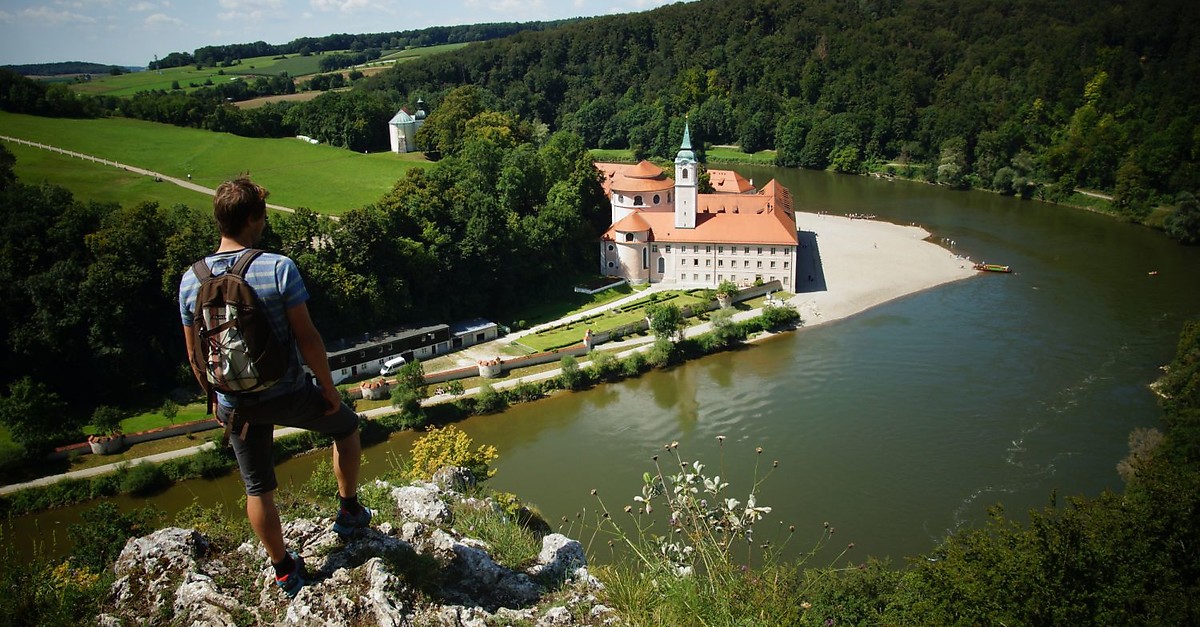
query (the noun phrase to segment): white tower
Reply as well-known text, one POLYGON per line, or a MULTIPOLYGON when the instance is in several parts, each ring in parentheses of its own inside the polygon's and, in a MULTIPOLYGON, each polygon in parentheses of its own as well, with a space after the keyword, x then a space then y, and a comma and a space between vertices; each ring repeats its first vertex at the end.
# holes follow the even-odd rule
POLYGON ((696 156, 692 149, 688 124, 685 121, 685 129, 681 146, 675 160, 675 228, 695 229, 696 224, 697 200, 698 189, 696 156))

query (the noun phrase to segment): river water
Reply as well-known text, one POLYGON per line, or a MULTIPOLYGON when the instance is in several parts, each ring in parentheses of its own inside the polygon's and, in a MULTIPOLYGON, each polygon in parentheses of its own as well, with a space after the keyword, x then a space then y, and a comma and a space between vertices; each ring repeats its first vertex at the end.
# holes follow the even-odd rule
MULTIPOLYGON (((1200 313, 1200 248, 1184 248, 1153 231, 1087 212, 977 192, 956 192, 927 185, 767 167, 736 167, 759 185, 774 177, 791 189, 798 210, 872 214, 885 221, 919 224, 972 259, 1012 265, 1015 274, 981 276, 906 297, 845 320, 783 335, 756 345, 588 391, 562 395, 459 424, 478 442, 495 445, 501 454, 491 487, 516 493, 553 521, 595 507, 593 488, 617 511, 639 493, 642 475, 665 444, 676 440, 684 460, 700 459, 744 501, 758 462, 762 476, 776 459, 780 465, 762 485, 759 503, 773 507, 767 525, 797 525, 791 555, 810 547, 826 520, 837 528, 832 546, 855 542, 852 558, 889 557, 895 562, 929 551, 951 530, 984 524, 987 508, 1000 503, 1012 514, 1048 504, 1052 496, 1091 495, 1122 486, 1114 467, 1127 451, 1127 435, 1134 427, 1157 426, 1161 415, 1148 386, 1171 358, 1182 322, 1200 313)), ((152 499, 116 499, 126 509, 148 502, 172 513, 192 502, 235 506, 242 489, 236 474, 217 481, 188 481, 152 499)), ((19 545, 35 539, 53 553, 65 548, 65 529, 85 507, 74 507, 17 519, 12 532, 19 545)), ((394 456, 407 454, 413 434, 400 434, 366 451, 365 478, 387 471, 394 456)), ((302 483, 325 452, 288 461, 279 467, 281 483, 302 483)))

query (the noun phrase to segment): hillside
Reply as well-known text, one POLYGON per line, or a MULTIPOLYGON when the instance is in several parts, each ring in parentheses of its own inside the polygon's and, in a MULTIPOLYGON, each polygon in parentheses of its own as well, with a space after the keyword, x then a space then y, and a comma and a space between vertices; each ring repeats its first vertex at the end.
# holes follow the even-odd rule
POLYGON ((1027 0, 935 0, 919 3, 884 1, 847 4, 831 0, 756 0, 735 3, 701 0, 642 13, 602 17, 480 44, 450 55, 400 67, 369 80, 369 89, 403 97, 421 93, 436 111, 438 95, 452 85, 475 84, 494 92, 507 110, 582 135, 588 145, 668 156, 686 114, 697 143, 739 143, 746 152, 776 147, 780 164, 852 172, 890 162, 930 164, 928 179, 947 184, 991 188, 1008 193, 1033 193, 1032 181, 1047 184, 1042 193, 1051 198, 1075 185, 1116 192, 1118 205, 1137 218, 1154 202, 1200 186, 1196 138, 1200 69, 1199 8, 1182 0, 1077 0, 1049 5, 1027 0))

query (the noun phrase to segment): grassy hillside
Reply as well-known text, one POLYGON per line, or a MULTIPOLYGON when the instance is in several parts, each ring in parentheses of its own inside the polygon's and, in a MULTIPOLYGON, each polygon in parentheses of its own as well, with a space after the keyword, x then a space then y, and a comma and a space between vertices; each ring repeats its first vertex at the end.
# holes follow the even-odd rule
MULTIPOLYGON (((207 80, 214 84, 256 76, 279 76, 285 73, 292 77, 300 77, 319 73, 322 55, 303 56, 294 54, 282 59, 271 56, 266 56, 242 59, 240 64, 225 68, 206 66, 199 70, 193 65, 130 73, 117 76, 106 74, 93 74, 92 81, 70 84, 72 89, 81 93, 96 95, 129 96, 142 91, 157 90, 170 90, 176 80, 182 90, 189 91, 204 85, 207 80)), ((385 51, 381 58, 368 64, 368 66, 397 64, 463 48, 466 42, 399 50, 385 51)), ((347 53, 351 51, 332 51, 325 54, 347 53)))
POLYGON ((21 182, 28 184, 50 183, 69 189, 76 198, 94 200, 100 202, 114 202, 126 206, 145 201, 152 201, 164 206, 182 204, 198 208, 211 207, 211 197, 173 184, 154 182, 152 178, 115 168, 12 142, 0 142, 10 152, 17 158, 14 171, 21 182))
POLYGON ((317 73, 321 57, 316 55, 305 57, 296 55, 283 59, 276 59, 270 56, 245 59, 238 65, 227 68, 206 66, 198 71, 194 65, 130 73, 118 76, 104 75, 93 75, 92 81, 73 84, 71 88, 81 93, 96 95, 129 96, 142 91, 157 90, 170 90, 176 81, 185 91, 203 86, 207 80, 213 83, 241 80, 253 75, 278 76, 285 72, 294 77, 317 73))
MULTIPOLYGON (((41 142, 183 178, 190 173, 194 182, 210 188, 245 171, 271 190, 271 202, 292 208, 304 206, 325 214, 336 215, 377 201, 407 169, 427 163, 421 155, 396 155, 390 152, 363 154, 323 145, 312 145, 293 139, 257 139, 120 118, 87 120, 46 118, 0 112, 0 134, 41 142)), ((60 173, 44 165, 44 178, 54 183, 75 178, 74 183, 62 182, 80 198, 102 197, 106 192, 102 188, 119 179, 94 178, 72 173, 84 164, 74 159, 60 173)))

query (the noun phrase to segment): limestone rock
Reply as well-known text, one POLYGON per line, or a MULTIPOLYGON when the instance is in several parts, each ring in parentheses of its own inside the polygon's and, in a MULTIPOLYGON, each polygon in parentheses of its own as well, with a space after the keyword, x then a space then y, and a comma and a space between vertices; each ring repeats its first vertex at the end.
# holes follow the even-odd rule
MULTIPOLYGON (((114 566, 117 578, 98 624, 114 627, 121 625, 346 625, 486 627, 499 624, 574 625, 611 624, 616 618, 589 593, 600 586, 588 573, 582 545, 560 534, 546 535, 535 565, 522 572, 500 565, 491 557, 489 544, 449 527, 451 511, 447 501, 464 503, 462 476, 450 470, 442 474, 441 483, 421 483, 388 489, 396 507, 384 517, 394 520, 360 530, 344 539, 331 531, 331 518, 301 518, 284 522, 284 541, 304 559, 307 584, 290 600, 277 587, 264 550, 255 538, 233 549, 218 549, 194 529, 167 528, 128 542, 114 566)), ((488 501, 476 501, 466 507, 492 508, 488 501)))
POLYGON ((391 495, 401 517, 408 519, 431 524, 449 523, 451 517, 450 509, 440 496, 440 490, 435 484, 417 484, 397 488, 392 491, 391 495))

